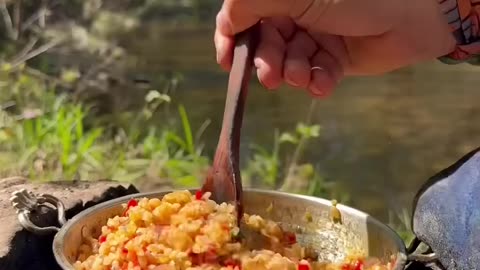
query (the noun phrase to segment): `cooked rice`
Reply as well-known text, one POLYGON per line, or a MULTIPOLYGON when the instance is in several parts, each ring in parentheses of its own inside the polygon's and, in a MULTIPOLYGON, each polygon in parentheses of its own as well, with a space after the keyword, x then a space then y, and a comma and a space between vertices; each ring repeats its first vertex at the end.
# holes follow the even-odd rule
POLYGON ((125 215, 110 218, 105 225, 99 238, 87 237, 80 248, 75 268, 79 270, 221 270, 339 270, 391 270, 390 264, 381 265, 377 260, 354 258, 342 264, 331 264, 315 262, 309 251, 296 243, 294 234, 285 231, 276 223, 256 215, 244 215, 243 222, 253 230, 258 231, 269 239, 268 247, 260 250, 249 250, 240 238, 233 205, 224 203, 218 204, 209 199, 209 193, 204 194, 198 193, 192 194, 188 191, 178 191, 167 194, 162 198, 131 200, 125 207, 125 215))

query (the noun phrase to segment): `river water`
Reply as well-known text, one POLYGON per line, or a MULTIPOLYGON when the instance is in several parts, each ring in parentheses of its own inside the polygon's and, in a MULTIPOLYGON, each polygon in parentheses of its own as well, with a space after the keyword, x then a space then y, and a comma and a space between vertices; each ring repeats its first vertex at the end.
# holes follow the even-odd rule
MULTIPOLYGON (((374 215, 382 220, 387 221, 389 211, 404 208, 410 208, 412 199, 420 185, 435 173, 449 165, 480 144, 480 69, 466 65, 450 66, 434 61, 382 76, 363 78, 351 78, 344 81, 331 97, 317 102, 311 122, 321 125, 321 136, 310 143, 303 160, 316 164, 320 174, 327 179, 337 183, 339 189, 350 194, 351 205, 374 215)), ((180 72, 185 78, 173 95, 174 100, 185 105, 195 129, 207 119, 212 121, 202 138, 206 141, 206 149, 210 154, 215 147, 223 113, 228 75, 216 66, 212 41, 213 33, 211 27, 201 25, 167 28, 157 23, 148 25, 130 34, 121 41, 136 58, 132 65, 136 72, 144 73, 154 78, 168 72, 180 72)), ((309 95, 301 91, 285 87, 273 92, 262 89, 256 80, 252 80, 242 134, 242 156, 250 155, 248 145, 253 142, 268 146, 272 145, 273 129, 288 130, 294 128, 297 122, 306 119, 312 99, 309 95)))

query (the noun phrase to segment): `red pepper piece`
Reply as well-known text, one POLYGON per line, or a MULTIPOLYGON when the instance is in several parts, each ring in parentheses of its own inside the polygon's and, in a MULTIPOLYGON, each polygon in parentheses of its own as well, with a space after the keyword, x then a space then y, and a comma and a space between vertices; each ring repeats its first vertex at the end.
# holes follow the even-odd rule
POLYGON ((297 243, 296 236, 294 233, 290 232, 285 232, 285 240, 288 244, 292 245, 296 243, 297 243))
POLYGON ((222 230, 226 231, 230 231, 230 226, 227 224, 221 224, 221 226, 222 230))
POLYGON ((236 264, 236 261, 232 258, 228 258, 224 260, 224 265, 227 266, 231 266, 236 264))
POLYGON ((364 266, 363 268, 363 261, 361 260, 357 260, 353 265, 353 269, 356 270, 363 270, 364 266))
POLYGON ((122 248, 122 253, 126 255, 128 254, 128 249, 124 248, 122 248))
POLYGON ((191 253, 190 256, 191 260, 193 265, 200 265, 204 263, 204 258, 203 254, 191 253))
POLYGON ((131 261, 133 262, 134 266, 139 266, 138 258, 135 253, 133 253, 131 261))
POLYGON ((202 191, 198 190, 200 191, 196 191, 195 196, 196 200, 201 200, 203 195, 202 191))
POLYGON ((124 213, 124 216, 128 216, 127 215, 129 209, 138 205, 138 201, 134 200, 136 199, 132 199, 128 201, 126 209, 124 213))
POLYGON ((355 261, 345 264, 342 266, 342 270, 363 270, 364 268, 364 262, 361 260, 355 260, 355 261))
POLYGON ((239 261, 232 258, 228 258, 224 261, 224 265, 227 267, 229 267, 229 266, 233 269, 241 270, 241 263, 239 261))
POLYGON ((127 205, 127 209, 134 207, 138 205, 138 202, 134 199, 132 199, 128 201, 127 205))
POLYGON ((98 238, 100 239, 98 240, 100 244, 105 242, 106 240, 106 236, 102 235, 98 238))
POLYGON ((213 249, 211 249, 204 253, 204 255, 205 261, 209 263, 215 263, 217 261, 218 257, 217 252, 213 249))
POLYGON ((307 264, 302 264, 301 262, 298 266, 298 270, 309 270, 310 268, 311 267, 307 264))

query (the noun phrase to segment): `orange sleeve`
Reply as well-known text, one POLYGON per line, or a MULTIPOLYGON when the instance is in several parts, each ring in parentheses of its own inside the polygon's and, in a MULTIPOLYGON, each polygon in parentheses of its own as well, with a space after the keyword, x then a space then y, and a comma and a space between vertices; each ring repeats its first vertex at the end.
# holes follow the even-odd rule
POLYGON ((451 53, 441 58, 441 60, 447 63, 455 63, 468 62, 473 64, 480 63, 480 30, 479 26, 480 16, 480 0, 437 0, 441 9, 445 16, 457 41, 456 49, 451 53))

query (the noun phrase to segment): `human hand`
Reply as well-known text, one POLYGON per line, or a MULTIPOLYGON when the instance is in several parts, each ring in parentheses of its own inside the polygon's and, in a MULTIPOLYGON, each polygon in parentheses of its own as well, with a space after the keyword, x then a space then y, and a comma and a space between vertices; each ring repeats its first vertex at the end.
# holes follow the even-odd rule
POLYGON ((454 50, 456 43, 447 23, 435 0, 272 0, 224 0, 223 6, 217 16, 215 36, 215 44, 217 52, 217 61, 223 69, 230 70, 233 56, 234 35, 261 21, 260 34, 260 41, 254 61, 259 81, 268 89, 276 89, 284 82, 294 87, 306 89, 315 96, 327 96, 344 76, 359 75, 373 75, 385 73, 403 67, 447 54, 454 50))

